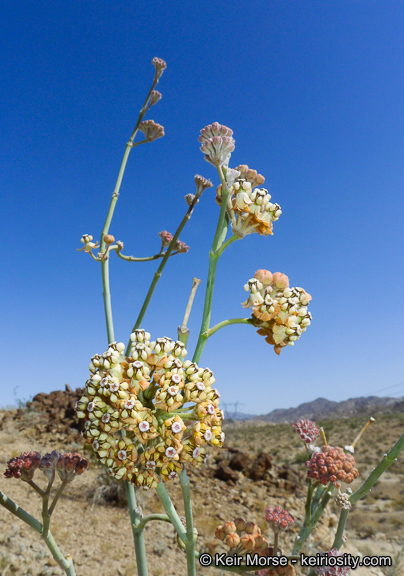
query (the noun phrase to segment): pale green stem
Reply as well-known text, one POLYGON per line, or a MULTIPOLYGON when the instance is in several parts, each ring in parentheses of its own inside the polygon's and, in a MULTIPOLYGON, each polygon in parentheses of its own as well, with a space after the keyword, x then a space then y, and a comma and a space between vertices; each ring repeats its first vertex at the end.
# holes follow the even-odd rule
POLYGON ((217 324, 211 328, 207 330, 204 334, 208 339, 210 337, 223 327, 235 324, 242 324, 253 325, 252 320, 251 318, 234 318, 236 319, 231 319, 225 320, 217 324))
MULTIPOLYGON (((190 219, 197 201, 197 198, 190 205, 178 228, 172 240, 165 253, 161 263, 154 276, 135 324, 132 329, 132 333, 140 327, 155 289, 158 282, 162 274, 164 268, 178 238, 183 229, 190 219)), ((131 345, 131 340, 129 340, 126 350, 126 355, 130 355, 131 345)))
MULTIPOLYGON (((111 247, 110 251, 111 250, 117 251, 116 252, 118 257, 126 261, 133 262, 141 262, 152 261, 160 258, 164 258, 165 252, 161 252, 152 256, 148 257, 137 257, 124 255, 118 250, 114 247, 111 247)), ((177 252, 171 252, 170 256, 172 257, 173 256, 179 254, 178 250, 177 252)))
POLYGON ((129 512, 130 516, 135 547, 136 559, 137 567, 139 576, 148 576, 148 572, 144 536, 144 529, 139 529, 139 524, 143 521, 137 511, 137 506, 135 490, 133 484, 126 480, 125 483, 125 488, 128 501, 129 512))
POLYGON ((143 530, 146 524, 151 521, 161 521, 171 523, 171 522, 170 518, 166 515, 162 514, 149 514, 143 518, 135 528, 136 532, 137 531, 143 530))
POLYGON ((159 496, 162 503, 167 514, 179 537, 184 543, 186 546, 187 540, 187 533, 173 505, 163 482, 162 481, 157 484, 156 491, 159 496))
POLYGON ((50 508, 49 509, 49 516, 51 516, 54 510, 58 500, 63 491, 67 484, 66 480, 65 482, 64 480, 59 487, 59 488, 54 498, 50 508))
MULTIPOLYGON (((105 251, 106 244, 103 237, 108 234, 115 208, 117 202, 122 181, 130 151, 134 146, 133 142, 136 136, 140 124, 147 110, 147 104, 151 93, 158 81, 155 76, 151 87, 141 110, 140 110, 137 122, 130 138, 126 145, 123 157, 112 196, 103 229, 101 234, 100 249, 101 254, 105 251)), ((112 322, 112 317, 111 298, 109 286, 109 270, 108 259, 103 259, 101 263, 103 287, 103 295, 108 337, 108 343, 114 342, 114 336, 112 322)))
POLYGON ((314 490, 312 481, 310 478, 308 481, 308 486, 306 502, 305 507, 305 524, 308 525, 310 524, 311 514, 311 510, 313 494, 313 490, 314 490))
POLYGON ((102 271, 103 291, 104 310, 105 314, 107 332, 108 344, 109 344, 115 341, 112 314, 111 300, 109 280, 109 260, 107 259, 101 262, 102 271))
MULTIPOLYGON (((9 498, 0 490, 0 502, 7 510, 30 526, 41 535, 43 531, 43 525, 36 519, 17 505, 14 501, 9 498)), ((72 560, 69 558, 65 558, 58 547, 50 531, 49 530, 47 536, 43 538, 53 557, 57 563, 65 572, 67 576, 76 576, 74 566, 72 560)))
POLYGON ((321 500, 321 501, 316 509, 311 515, 309 523, 304 522, 299 534, 296 538, 294 544, 292 555, 297 555, 300 551, 301 548, 315 527, 320 517, 328 503, 332 495, 334 489, 334 485, 329 484, 326 491, 321 500))
POLYGON ((334 548, 338 549, 342 546, 343 542, 343 535, 345 528, 349 512, 349 510, 343 509, 342 509, 340 513, 340 516, 337 529, 332 547, 333 550, 334 548))
MULTIPOLYGON (((368 494, 383 473, 396 461, 399 454, 404 448, 404 433, 393 447, 383 458, 360 487, 351 495, 349 499, 351 504, 354 504, 368 494)), ((349 510, 341 510, 339 521, 333 545, 333 548, 339 549, 343 542, 343 536, 349 512, 349 510)), ((372 422, 370 421, 365 428, 372 422)))
POLYGON ((311 509, 311 514, 313 514, 324 492, 325 492, 327 488, 328 487, 321 484, 320 483, 316 490, 314 497, 312 500, 311 509))
POLYGON ((178 335, 178 340, 186 346, 190 332, 187 326, 188 321, 197 289, 202 280, 193 277, 193 282, 189 298, 185 312, 184 317, 182 324, 178 327, 177 331, 178 335))
POLYGON ((278 532, 274 532, 274 539, 273 552, 273 556, 276 556, 277 554, 279 542, 279 534, 278 532))
POLYGON ((50 523, 50 515, 48 507, 49 507, 49 499, 51 490, 55 477, 55 469, 53 469, 50 479, 49 479, 47 488, 42 498, 42 522, 43 520, 42 536, 45 540, 48 535, 49 533, 50 523))
POLYGON ((390 466, 396 461, 399 454, 404 448, 404 433, 396 443, 391 450, 387 453, 365 481, 351 496, 350 499, 351 504, 355 503, 366 495, 375 484, 380 477, 386 470, 390 466))
POLYGON ((233 235, 225 242, 224 242, 218 250, 217 253, 219 256, 223 253, 226 248, 231 245, 234 241, 242 239, 239 237, 241 236, 233 235))
POLYGON ((186 521, 187 540, 185 544, 186 548, 188 576, 196 576, 195 555, 195 543, 192 508, 191 498, 190 483, 186 471, 185 465, 184 464, 180 474, 180 481, 183 497, 186 521))
POLYGON ((219 251, 223 244, 227 230, 226 213, 226 209, 229 192, 226 187, 226 184, 222 170, 218 168, 219 175, 222 183, 222 190, 221 207, 216 230, 209 256, 209 266, 202 320, 199 336, 193 358, 193 362, 199 362, 202 353, 207 341, 206 333, 209 329, 215 277, 218 259, 222 251, 219 251))

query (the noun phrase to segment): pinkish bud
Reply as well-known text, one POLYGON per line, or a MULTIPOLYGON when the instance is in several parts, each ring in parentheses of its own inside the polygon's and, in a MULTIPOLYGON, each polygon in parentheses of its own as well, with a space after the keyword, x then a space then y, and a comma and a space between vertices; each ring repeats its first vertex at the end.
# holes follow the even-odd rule
POLYGON ((262 269, 255 271, 254 278, 255 278, 259 280, 263 285, 263 286, 267 286, 271 285, 273 280, 273 276, 271 272, 267 270, 263 269, 262 269))
POLYGON ((147 120, 140 122, 139 129, 145 136, 146 141, 150 142, 162 137, 165 135, 164 128, 163 126, 157 123, 150 119, 151 120, 147 120))
POLYGON ((228 521, 222 527, 225 534, 230 534, 236 532, 236 526, 234 522, 230 521, 228 521))
POLYGON ((273 278, 272 282, 275 287, 279 289, 284 289, 289 287, 289 279, 285 274, 278 272, 277 272, 273 274, 273 278))
POLYGON ((245 530, 246 524, 245 520, 241 518, 237 518, 234 522, 235 523, 237 532, 241 532, 245 530))
POLYGON ((172 234, 165 230, 162 231, 158 233, 162 241, 162 246, 163 248, 169 246, 173 239, 173 238, 172 234))
POLYGON ((253 535, 249 534, 246 534, 240 538, 240 543, 245 551, 250 551, 254 550, 255 546, 255 540, 253 535))
POLYGON ((7 463, 7 468, 4 474, 5 478, 19 478, 24 481, 29 482, 33 478, 35 471, 38 467, 40 463, 41 459, 41 455, 35 451, 30 452, 26 452, 15 458, 10 459, 7 463))
POLYGON ((179 253, 185 253, 189 251, 189 246, 186 245, 186 243, 177 239, 176 244, 175 242, 174 249, 179 253))
POLYGON ((162 98, 162 94, 159 91, 153 90, 151 93, 149 102, 150 106, 154 105, 162 98))
POLYGON ((113 244, 115 241, 115 237, 113 235, 109 234, 108 234, 104 236, 104 242, 108 245, 113 244))
POLYGON ((226 536, 226 532, 224 530, 222 525, 221 525, 217 527, 215 532, 215 536, 217 539, 224 540, 225 536, 226 536))
POLYGON ((226 536, 224 540, 224 543, 231 548, 236 548, 240 542, 240 538, 238 534, 234 532, 227 535, 226 536))
POLYGON ((152 59, 152 63, 156 70, 155 73, 155 77, 158 81, 160 78, 167 66, 166 62, 158 57, 155 57, 152 59))

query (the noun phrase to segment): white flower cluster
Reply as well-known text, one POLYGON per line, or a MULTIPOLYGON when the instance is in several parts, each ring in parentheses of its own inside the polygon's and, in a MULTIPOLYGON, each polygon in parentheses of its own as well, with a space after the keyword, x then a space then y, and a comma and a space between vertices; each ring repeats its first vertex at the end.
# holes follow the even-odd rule
POLYGON ((125 356, 123 343, 112 343, 104 354, 93 356, 89 366, 91 375, 86 384, 85 393, 76 405, 77 416, 85 420, 83 435, 94 448, 95 453, 116 479, 128 479, 138 486, 149 488, 155 487, 161 479, 165 481, 177 477, 185 460, 197 468, 205 459, 204 443, 220 447, 225 439, 221 427, 223 413, 218 407, 220 394, 212 385, 216 381, 211 370, 198 367, 195 363, 181 360, 187 353, 183 343, 164 337, 150 342, 150 334, 139 328, 131 336, 131 356, 125 356))
POLYGON ((303 288, 289 288, 289 280, 287 276, 278 272, 273 274, 267 270, 258 270, 253 277, 244 286, 245 291, 250 292, 248 299, 242 305, 246 308, 252 308, 252 323, 259 328, 258 333, 265 336, 267 342, 274 346, 275 352, 279 355, 281 348, 287 345, 293 346, 310 324, 312 318, 307 306, 312 298, 303 288))

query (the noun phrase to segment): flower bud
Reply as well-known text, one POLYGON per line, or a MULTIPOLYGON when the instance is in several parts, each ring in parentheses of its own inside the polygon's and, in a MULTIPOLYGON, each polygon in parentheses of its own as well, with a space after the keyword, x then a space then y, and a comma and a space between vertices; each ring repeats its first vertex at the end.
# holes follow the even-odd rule
POLYGON ((280 289, 284 289, 289 287, 289 281, 288 277, 284 274, 279 272, 277 272, 273 274, 273 284, 276 288, 280 289))
POLYGON ((155 68, 155 77, 158 81, 160 78, 167 66, 166 62, 158 57, 154 57, 152 60, 152 63, 155 68))
POLYGON ((238 534, 234 532, 234 533, 227 534, 224 540, 224 543, 231 548, 236 548, 240 542, 240 538, 238 534))
POLYGON ((254 277, 260 281, 264 287, 271 285, 273 280, 273 276, 271 272, 267 270, 263 269, 262 269, 255 271, 254 277))
POLYGON ((244 519, 240 518, 238 518, 233 522, 235 523, 237 532, 241 533, 242 532, 245 530, 246 523, 244 519))
POLYGON ((230 521, 227 521, 223 526, 223 530, 225 534, 230 534, 234 532, 236 532, 236 526, 234 522, 230 521))
POLYGON ((108 245, 113 244, 115 241, 115 237, 113 235, 109 234, 108 234, 104 236, 104 242, 108 245))

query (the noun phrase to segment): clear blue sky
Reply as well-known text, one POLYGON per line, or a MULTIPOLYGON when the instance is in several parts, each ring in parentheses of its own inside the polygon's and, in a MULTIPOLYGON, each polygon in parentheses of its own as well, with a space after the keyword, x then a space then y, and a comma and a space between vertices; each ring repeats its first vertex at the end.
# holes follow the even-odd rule
MULTIPOLYGON (((214 370, 224 402, 241 402, 240 410, 260 414, 324 396, 335 401, 360 396, 404 393, 403 312, 404 107, 403 102, 404 3, 400 1, 284 0, 217 2, 137 1, 40 2, 15 0, 0 3, 2 88, 0 92, 2 229, 1 282, 1 403, 5 405, 41 392, 85 383, 90 356, 105 351, 106 339, 99 265, 77 250, 84 232, 99 238, 122 155, 154 73, 150 60, 157 55, 169 64, 158 87, 164 96, 148 116, 165 126, 166 137, 132 152, 111 229, 116 238, 124 241, 127 254, 150 255, 159 249, 158 232, 163 229, 174 231, 185 210, 184 195, 194 190, 194 173, 219 181, 213 167, 204 161, 198 142, 199 130, 214 120, 233 128, 237 146, 229 165, 246 164, 263 174, 273 199, 284 211, 269 239, 253 235, 232 245, 220 262, 212 314, 212 323, 249 313, 239 306, 246 296, 242 286, 258 267, 288 273, 292 285, 301 286, 312 294, 313 323, 294 348, 286 347, 279 358, 251 327, 237 326, 224 329, 211 338, 200 361, 214 370)), ((188 254, 173 258, 164 273, 143 325, 154 337, 174 336, 182 318, 193 276, 207 280, 207 256, 218 213, 213 190, 206 191, 182 237, 191 248, 188 254)), ((131 265, 114 258, 111 262, 111 284, 116 337, 125 343, 157 263, 131 265)), ((199 289, 191 319, 190 352, 195 345, 204 295, 199 289)))

